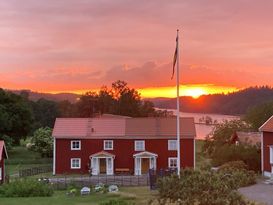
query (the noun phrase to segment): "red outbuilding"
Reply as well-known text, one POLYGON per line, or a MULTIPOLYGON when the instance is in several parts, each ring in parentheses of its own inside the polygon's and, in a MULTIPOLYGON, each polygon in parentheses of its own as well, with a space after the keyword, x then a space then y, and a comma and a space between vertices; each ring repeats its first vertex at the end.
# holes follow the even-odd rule
MULTIPOLYGON (((176 118, 136 118, 107 116, 96 118, 57 118, 53 130, 54 145, 53 168, 53 174, 83 174, 91 172, 94 175, 104 174, 111 175, 121 172, 125 172, 136 175, 146 174, 149 169, 160 169, 177 168, 176 118)), ((180 123, 180 150, 181 158, 180 163, 182 168, 195 166, 195 138, 196 134, 194 120, 193 118, 181 118, 180 123)))
POLYGON ((5 159, 9 158, 8 157, 7 152, 4 141, 0 140, 0 184, 4 183, 5 179, 5 159))
POLYGON ((272 116, 258 129, 262 132, 261 149, 261 168, 263 175, 269 177, 273 177, 273 116, 272 116))

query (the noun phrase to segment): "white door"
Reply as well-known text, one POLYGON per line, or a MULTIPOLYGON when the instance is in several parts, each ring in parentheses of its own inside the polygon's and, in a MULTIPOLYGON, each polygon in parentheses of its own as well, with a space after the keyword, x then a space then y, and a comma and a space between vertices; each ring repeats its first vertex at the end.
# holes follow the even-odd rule
POLYGON ((2 167, 0 167, 0 182, 2 179, 2 167))
POLYGON ((141 175, 141 158, 137 157, 135 159, 135 175, 141 175))
POLYGON ((107 175, 113 175, 113 158, 112 157, 110 158, 106 158, 106 163, 107 175))
POLYGON ((99 173, 99 162, 98 158, 94 157, 91 159, 91 160, 92 175, 98 175, 99 173))

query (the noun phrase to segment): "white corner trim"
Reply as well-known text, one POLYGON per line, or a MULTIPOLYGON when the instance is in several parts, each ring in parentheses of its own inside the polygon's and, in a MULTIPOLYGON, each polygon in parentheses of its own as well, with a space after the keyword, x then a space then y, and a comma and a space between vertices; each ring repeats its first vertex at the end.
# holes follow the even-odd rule
POLYGON ((54 138, 53 147, 53 175, 57 174, 56 173, 56 138, 54 138))

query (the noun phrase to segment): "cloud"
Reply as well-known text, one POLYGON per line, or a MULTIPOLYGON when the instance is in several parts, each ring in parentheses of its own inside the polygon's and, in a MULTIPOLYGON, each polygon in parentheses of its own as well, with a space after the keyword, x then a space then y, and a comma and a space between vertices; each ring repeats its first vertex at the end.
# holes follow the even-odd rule
POLYGON ((171 61, 175 45, 175 32, 177 28, 181 28, 181 59, 182 67, 181 78, 183 83, 209 83, 242 87, 249 85, 264 84, 273 85, 269 77, 272 73, 273 61, 273 45, 272 41, 273 29, 271 25, 273 2, 264 0, 258 2, 254 0, 232 0, 228 1, 206 0, 171 1, 159 0, 144 1, 122 0, 109 1, 105 0, 98 1, 80 0, 49 0, 45 1, 33 0, 9 0, 0 2, 0 62, 0 73, 3 77, 0 86, 36 89, 77 89, 96 88, 119 79, 125 80, 137 87, 174 85, 176 83, 170 80, 171 70, 171 61))

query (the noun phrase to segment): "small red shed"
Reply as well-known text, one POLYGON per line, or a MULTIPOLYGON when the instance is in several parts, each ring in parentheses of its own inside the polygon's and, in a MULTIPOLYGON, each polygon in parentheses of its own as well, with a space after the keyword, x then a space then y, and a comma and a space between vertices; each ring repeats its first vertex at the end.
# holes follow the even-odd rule
POLYGON ((4 183, 5 179, 5 159, 9 158, 8 157, 7 151, 5 145, 4 141, 0 140, 0 184, 4 183))

